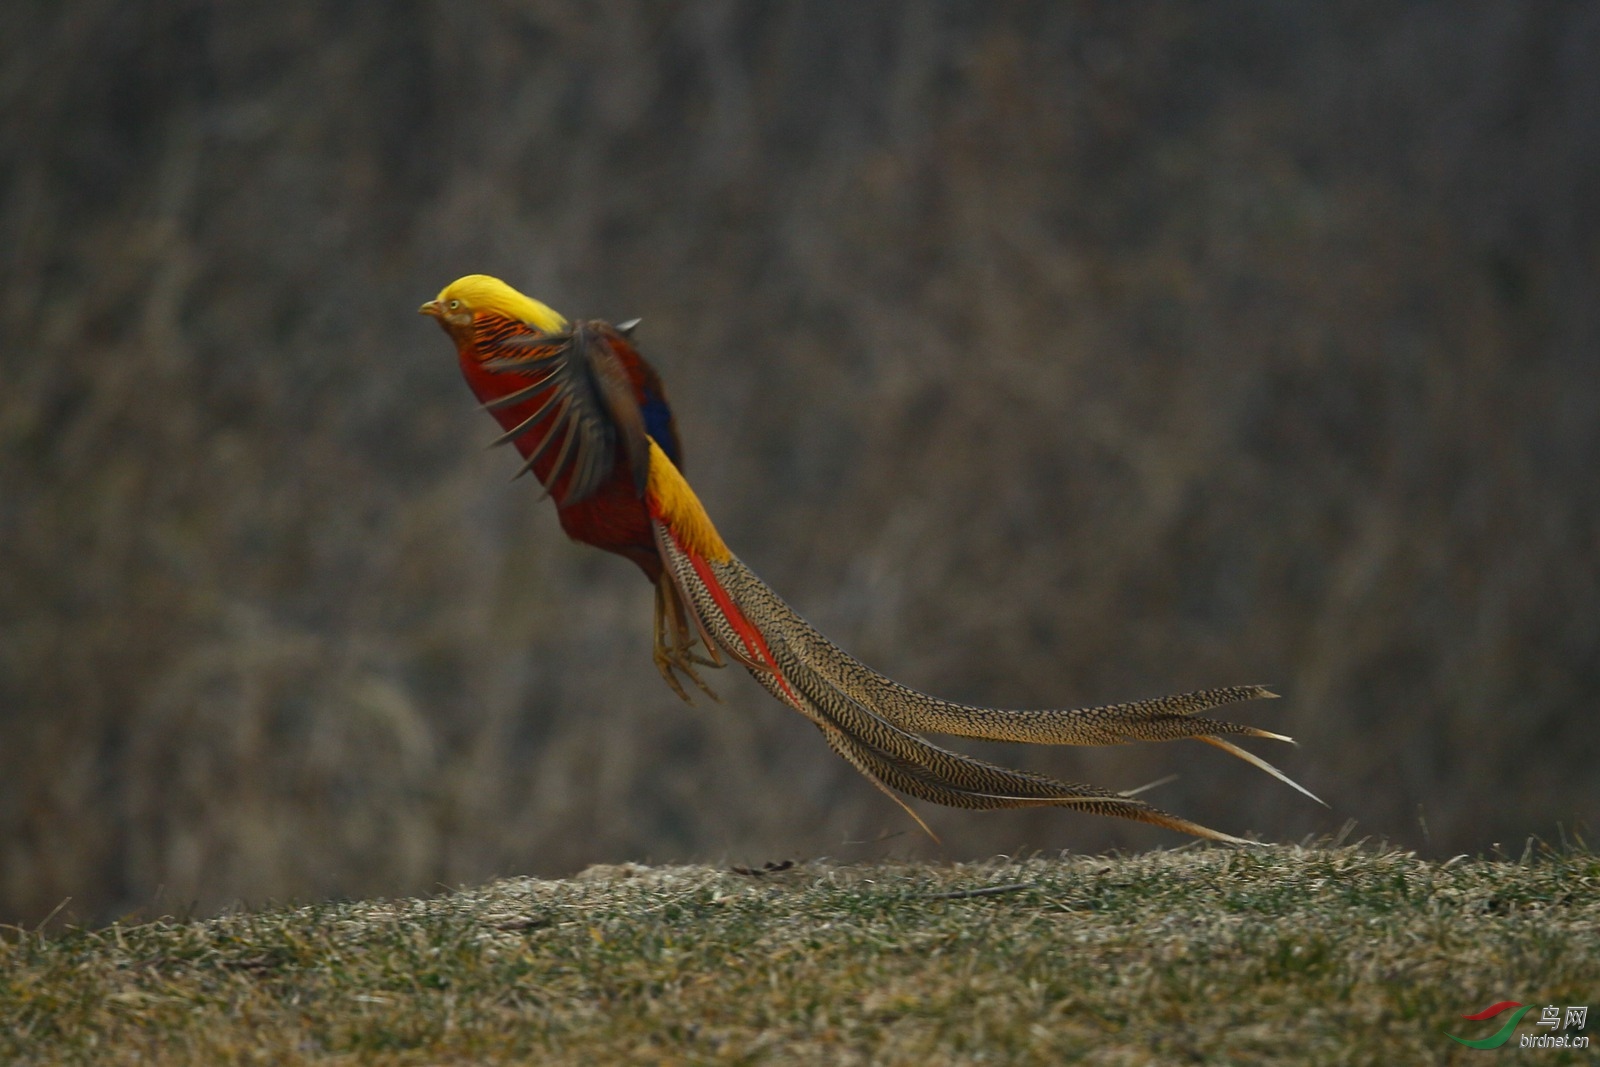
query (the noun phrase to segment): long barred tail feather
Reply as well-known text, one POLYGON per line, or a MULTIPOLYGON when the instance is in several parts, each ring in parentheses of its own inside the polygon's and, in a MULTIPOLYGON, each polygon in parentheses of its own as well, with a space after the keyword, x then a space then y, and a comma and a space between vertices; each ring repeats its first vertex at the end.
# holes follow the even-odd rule
MULTIPOLYGON (((1273 695, 1260 687, 1233 687, 1131 704, 1066 711, 1014 711, 963 706, 925 696, 870 670, 824 638, 730 552, 711 559, 692 551, 658 515, 655 534, 668 579, 698 625, 703 641, 744 665, 765 688, 816 724, 832 749, 881 789, 949 806, 974 809, 1058 806, 1150 823, 1208 839, 1230 843, 1250 843, 1171 814, 1126 794, 1003 767, 934 745, 915 731, 937 732, 977 738, 1060 744, 1107 744, 1192 737, 1218 743, 1213 734, 1278 737, 1265 731, 1200 716, 1197 712, 1239 700, 1273 695)), ((1275 768, 1227 742, 1218 745, 1281 778, 1275 768)))
MULTIPOLYGON (((1151 823, 1212 840, 1250 843, 1159 810, 1132 795, 1004 767, 930 743, 922 731, 986 739, 1052 744, 1111 744, 1191 738, 1202 739, 1288 782, 1280 771, 1218 736, 1223 734, 1289 740, 1281 735, 1200 714, 1223 704, 1275 695, 1259 685, 1216 689, 1135 703, 1074 710, 1016 711, 959 705, 926 696, 871 670, 827 640, 731 553, 676 467, 653 447, 648 492, 653 535, 671 600, 691 617, 712 660, 718 650, 745 666, 762 686, 815 724, 832 748, 887 795, 899 793, 948 806, 983 809, 1052 805, 1151 823)), ((672 658, 686 663, 690 650, 680 646, 672 658)))
POLYGON ((1015 710, 963 705, 928 696, 881 675, 844 652, 813 627, 745 566, 734 561, 724 583, 739 590, 733 597, 784 634, 802 657, 833 685, 864 699, 885 719, 906 729, 988 740, 1042 744, 1109 745, 1140 741, 1165 741, 1209 735, 1228 734, 1292 741, 1289 737, 1253 727, 1202 716, 1197 713, 1239 701, 1276 698, 1276 694, 1261 686, 1237 686, 1205 690, 1136 702, 1077 709, 1015 710))
MULTIPOLYGON (((1267 773, 1321 805, 1330 806, 1314 793, 1290 778, 1274 766, 1258 756, 1232 743, 1214 736, 1205 735, 1195 738, 1222 750, 1250 764, 1267 773)), ((1260 736, 1276 736, 1263 732, 1260 736)), ((1289 738, 1279 738, 1285 741, 1289 738)))

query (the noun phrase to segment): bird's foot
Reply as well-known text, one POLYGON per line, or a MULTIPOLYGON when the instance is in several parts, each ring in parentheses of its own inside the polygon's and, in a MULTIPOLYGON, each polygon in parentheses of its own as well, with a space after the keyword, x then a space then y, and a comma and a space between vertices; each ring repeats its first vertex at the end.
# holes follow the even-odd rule
POLYGON ((699 675, 696 665, 719 668, 724 664, 707 659, 683 648, 669 648, 658 642, 653 653, 654 663, 669 687, 686 703, 693 705, 694 700, 679 679, 679 674, 693 682, 698 689, 715 702, 721 703, 720 698, 699 675))
POLYGON ((724 664, 709 639, 692 627, 687 613, 670 579, 663 575, 656 585, 653 658, 658 670, 671 689, 686 703, 693 705, 694 701, 678 678, 680 674, 695 684, 707 697, 720 704, 720 698, 699 675, 696 666, 721 668, 724 664), (709 656, 703 656, 696 651, 697 642, 704 642, 709 656))

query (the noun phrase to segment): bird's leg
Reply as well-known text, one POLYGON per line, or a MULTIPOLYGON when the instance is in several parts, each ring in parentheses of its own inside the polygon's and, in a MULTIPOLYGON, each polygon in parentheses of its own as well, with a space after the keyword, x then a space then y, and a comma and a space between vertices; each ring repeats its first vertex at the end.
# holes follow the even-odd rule
POLYGON ((682 700, 692 705, 693 701, 677 677, 680 673, 691 681, 712 700, 720 702, 720 698, 703 680, 695 669, 696 665, 721 668, 724 664, 714 649, 708 649, 712 658, 699 655, 694 647, 698 638, 685 616, 685 610, 670 579, 664 575, 656 582, 654 616, 654 636, 653 659, 664 680, 682 700))
POLYGON ((668 581, 669 587, 663 595, 670 605, 669 614, 675 646, 688 662, 719 669, 725 666, 723 658, 707 632, 697 626, 691 626, 685 603, 676 585, 668 581), (697 642, 706 649, 708 656, 702 656, 695 649, 697 642))

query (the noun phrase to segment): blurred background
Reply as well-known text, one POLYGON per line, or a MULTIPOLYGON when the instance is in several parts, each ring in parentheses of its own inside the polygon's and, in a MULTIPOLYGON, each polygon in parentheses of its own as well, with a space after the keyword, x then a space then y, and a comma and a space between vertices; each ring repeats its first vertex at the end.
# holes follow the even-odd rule
POLYGON ((1176 834, 1058 811, 974 814, 922 806, 941 846, 828 750, 814 730, 735 670, 713 677, 725 703, 680 704, 650 664, 651 589, 628 562, 568 543, 511 454, 482 450, 496 430, 459 381, 449 341, 414 309, 460 273, 491 272, 575 317, 632 318, 676 405, 690 477, 734 550, 826 633, 886 674, 947 698, 1024 707, 1092 704, 1233 683, 1273 683, 1287 699, 1237 711, 1302 743, 1256 748, 1331 802, 1326 811, 1245 765, 1198 744, 1098 750, 960 746, 987 758, 1122 789, 1181 772, 1151 800, 1218 828, 1290 841, 1347 830, 1438 856, 1594 835, 1600 780, 1600 6, 1593 3, 690 3, 8 0, 0 70, 0 922, 37 922, 64 900, 78 921, 276 901, 419 893, 508 873, 567 874, 591 862, 929 859, 1180 844, 1176 834))

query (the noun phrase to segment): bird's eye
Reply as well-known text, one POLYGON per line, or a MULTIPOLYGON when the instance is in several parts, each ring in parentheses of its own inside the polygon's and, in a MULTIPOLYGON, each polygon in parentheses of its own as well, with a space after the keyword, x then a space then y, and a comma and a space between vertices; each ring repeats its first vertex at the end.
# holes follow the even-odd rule
POLYGON ((451 300, 448 304, 448 309, 455 310, 459 308, 460 304, 460 300, 451 300))

